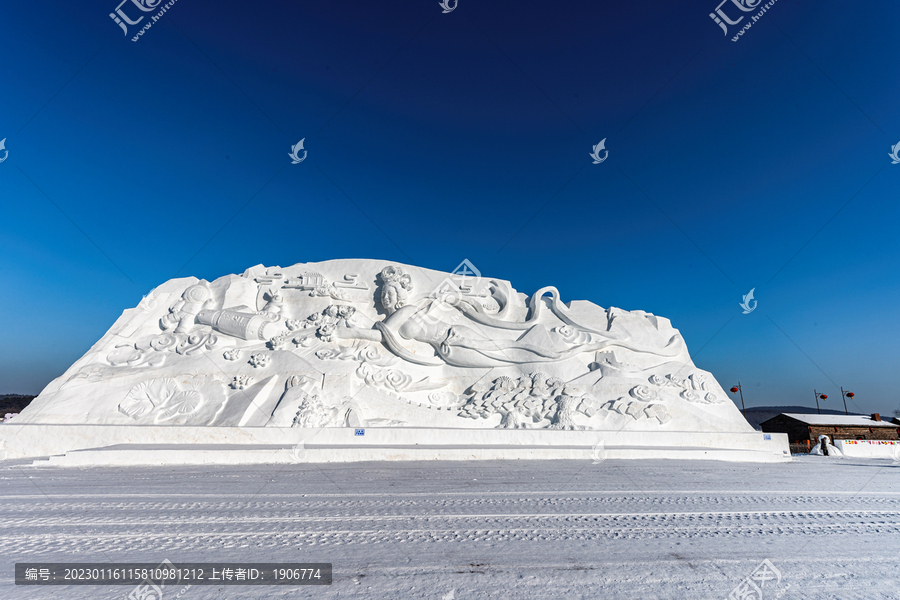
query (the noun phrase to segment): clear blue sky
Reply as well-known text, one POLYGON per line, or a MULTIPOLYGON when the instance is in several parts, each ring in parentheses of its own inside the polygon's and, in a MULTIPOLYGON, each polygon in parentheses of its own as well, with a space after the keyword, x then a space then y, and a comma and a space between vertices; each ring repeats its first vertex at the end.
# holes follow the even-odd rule
MULTIPOLYGON (((856 392, 855 410, 888 412, 897 407, 900 169, 887 155, 900 138, 900 3, 779 0, 735 43, 709 18, 718 2, 475 2, 463 0, 445 15, 437 2, 255 2, 179 0, 135 43, 122 31, 109 16, 117 0, 81 2, 5 2, 0 9, 0 131, 10 155, 0 166, 2 268, 0 356, 0 393, 36 393, 86 351, 122 312, 167 278, 192 275, 210 280, 257 264, 282 265, 344 257, 382 258, 448 271, 467 257, 486 275, 509 279, 521 292, 555 284, 564 297, 666 315, 682 331, 699 367, 711 370, 726 389, 741 380, 748 405, 813 404, 813 388, 829 394, 828 408, 838 408, 840 386, 856 392), (287 152, 303 137, 309 158, 292 166, 287 152), (604 137, 610 158, 595 166, 587 154, 604 137), (752 287, 759 307, 746 316, 737 304, 752 287)), ((130 1, 121 8, 134 20, 140 13, 130 1)), ((733 20, 741 13, 730 2, 722 8, 733 20)))

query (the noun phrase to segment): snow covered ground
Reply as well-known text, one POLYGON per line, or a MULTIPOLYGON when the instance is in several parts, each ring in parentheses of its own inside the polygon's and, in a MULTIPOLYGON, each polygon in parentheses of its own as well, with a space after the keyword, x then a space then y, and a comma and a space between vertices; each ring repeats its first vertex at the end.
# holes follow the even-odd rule
POLYGON ((900 465, 889 460, 837 459, 803 456, 786 465, 654 460, 557 461, 307 464, 232 467, 34 468, 29 461, 0 461, 0 557, 0 599, 124 599, 132 588, 120 586, 25 587, 12 584, 13 562, 180 561, 332 562, 335 576, 332 587, 193 586, 181 595, 182 600, 289 598, 423 598, 463 600, 481 598, 724 599, 767 558, 782 578, 762 582, 762 598, 867 599, 900 598, 900 465))

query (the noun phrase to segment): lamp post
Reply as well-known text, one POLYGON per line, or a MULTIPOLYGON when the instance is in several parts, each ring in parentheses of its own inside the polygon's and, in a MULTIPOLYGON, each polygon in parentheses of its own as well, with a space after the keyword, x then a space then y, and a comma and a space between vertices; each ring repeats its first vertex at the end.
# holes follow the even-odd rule
POLYGON ((730 390, 732 393, 736 393, 740 392, 740 396, 742 404, 742 413, 746 420, 746 418, 745 409, 743 395, 742 397, 742 390, 740 382, 738 382, 738 385, 731 388, 730 390))
POLYGON ((841 386, 842 397, 844 402, 845 410, 845 414, 849 416, 849 413, 847 409, 846 398, 850 398, 852 402, 852 400, 855 395, 853 392, 847 391, 845 392, 841 386))
POLYGON ((818 401, 820 397, 823 401, 827 400, 827 395, 823 393, 819 393, 814 390, 814 392, 816 400, 818 414, 822 415, 821 414, 821 410, 820 410, 818 401))

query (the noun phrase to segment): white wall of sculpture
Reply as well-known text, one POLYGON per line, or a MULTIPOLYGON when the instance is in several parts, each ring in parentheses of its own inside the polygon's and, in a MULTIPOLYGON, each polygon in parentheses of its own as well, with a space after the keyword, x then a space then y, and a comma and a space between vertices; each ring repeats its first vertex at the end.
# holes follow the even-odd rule
POLYGON ((682 337, 667 319, 644 312, 601 307, 585 300, 564 303, 555 287, 544 287, 530 296, 515 291, 508 281, 447 273, 377 260, 335 260, 280 268, 259 266, 209 282, 192 278, 172 279, 152 291, 136 308, 126 310, 105 335, 63 375, 51 383, 15 421, 19 424, 94 424, 273 428, 372 427, 719 432, 753 432, 712 375, 694 366, 682 337))

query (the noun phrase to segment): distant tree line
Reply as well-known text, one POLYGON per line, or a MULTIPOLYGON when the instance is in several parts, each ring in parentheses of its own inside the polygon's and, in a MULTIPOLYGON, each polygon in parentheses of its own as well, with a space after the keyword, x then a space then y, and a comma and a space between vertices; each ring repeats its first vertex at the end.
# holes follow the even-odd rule
POLYGON ((0 417, 7 413, 18 413, 31 403, 30 402, 37 396, 32 395, 10 394, 0 395, 0 417))

